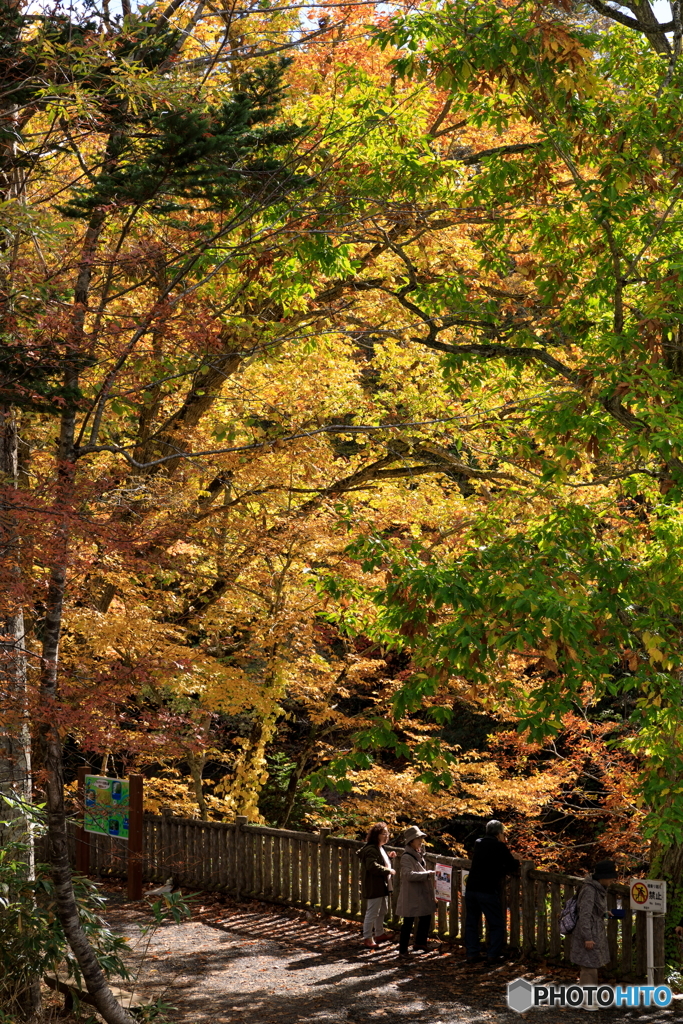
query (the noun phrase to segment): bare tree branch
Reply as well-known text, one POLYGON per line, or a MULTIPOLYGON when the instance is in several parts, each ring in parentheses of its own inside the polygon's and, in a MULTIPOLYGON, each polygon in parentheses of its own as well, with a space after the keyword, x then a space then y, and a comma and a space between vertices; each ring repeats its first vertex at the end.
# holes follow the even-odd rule
POLYGON ((640 32, 646 35, 657 52, 664 54, 670 54, 671 47, 664 33, 674 30, 673 21, 662 24, 658 23, 648 0, 638 3, 624 4, 637 14, 637 18, 633 18, 619 10, 600 0, 587 0, 588 5, 599 14, 627 27, 640 32))

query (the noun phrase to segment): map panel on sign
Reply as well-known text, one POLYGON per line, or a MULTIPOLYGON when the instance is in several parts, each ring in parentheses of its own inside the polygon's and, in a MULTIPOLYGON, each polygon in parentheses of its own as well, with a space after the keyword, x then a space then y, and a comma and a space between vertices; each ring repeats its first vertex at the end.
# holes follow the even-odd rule
POLYGON ((129 836, 129 780, 86 775, 84 791, 85 797, 84 828, 86 832, 110 836, 127 840, 129 836))

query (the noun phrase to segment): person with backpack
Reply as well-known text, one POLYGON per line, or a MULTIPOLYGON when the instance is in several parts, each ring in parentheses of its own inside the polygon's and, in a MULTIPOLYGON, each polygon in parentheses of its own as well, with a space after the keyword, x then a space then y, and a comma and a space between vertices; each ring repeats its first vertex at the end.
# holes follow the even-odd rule
POLYGON ((409 957, 409 944, 416 916, 418 920, 413 949, 417 952, 426 952, 430 950, 428 939, 432 919, 436 906, 434 883, 435 871, 427 869, 422 847, 426 834, 416 826, 411 826, 404 834, 405 849, 400 861, 400 886, 397 904, 397 912, 403 919, 399 940, 399 957, 409 957))
POLYGON ((367 900, 363 928, 363 946, 373 949, 381 942, 389 939, 384 928, 384 919, 388 910, 389 896, 393 888, 392 880, 395 873, 391 860, 397 855, 393 852, 387 854, 383 848, 389 838, 389 831, 385 822, 378 822, 371 827, 366 838, 366 844, 358 853, 361 863, 361 873, 362 895, 367 900))
POLYGON ((605 920, 608 915, 606 889, 610 882, 618 878, 615 861, 603 860, 596 864, 591 875, 586 878, 578 892, 576 902, 576 924, 571 930, 570 961, 580 968, 579 984, 583 986, 598 986, 598 969, 608 963, 610 958, 605 920))
POLYGON ((502 904, 502 884, 507 875, 519 874, 519 855, 512 853, 505 842, 504 826, 500 821, 492 820, 486 824, 484 837, 478 839, 474 845, 471 866, 467 880, 465 894, 466 917, 465 928, 465 940, 467 963, 474 964, 482 961, 480 950, 480 933, 482 913, 488 923, 489 937, 486 960, 491 964, 499 962, 504 958, 503 954, 506 938, 506 930, 502 904))

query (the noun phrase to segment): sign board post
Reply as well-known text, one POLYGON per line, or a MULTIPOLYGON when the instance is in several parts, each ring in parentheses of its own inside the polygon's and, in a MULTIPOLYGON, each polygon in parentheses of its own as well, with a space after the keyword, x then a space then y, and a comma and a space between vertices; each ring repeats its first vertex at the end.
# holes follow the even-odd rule
POLYGON ((139 775, 131 775, 129 779, 129 824, 128 847, 128 863, 127 868, 128 882, 127 893, 129 901, 142 900, 143 837, 143 777, 139 775))
POLYGON ((646 911, 646 939, 647 961, 647 979, 648 985, 654 985, 654 932, 653 911, 646 911))
MULTIPOLYGON (((75 845, 75 864, 76 872, 80 874, 87 875, 89 871, 90 861, 90 841, 85 829, 84 822, 76 828, 75 845)), ((85 792, 85 779, 89 770, 87 766, 83 766, 78 769, 78 787, 77 792, 79 805, 84 808, 85 792)))
POLYGON ((649 986, 654 985, 654 974, 655 970, 654 957, 654 915, 666 915, 666 882, 662 880, 636 879, 630 879, 630 906, 632 910, 645 912, 646 916, 647 981, 649 986))

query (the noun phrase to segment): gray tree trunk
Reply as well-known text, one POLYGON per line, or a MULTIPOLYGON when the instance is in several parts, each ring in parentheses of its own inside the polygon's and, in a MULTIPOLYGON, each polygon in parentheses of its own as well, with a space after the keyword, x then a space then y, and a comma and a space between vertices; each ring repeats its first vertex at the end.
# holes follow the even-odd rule
MULTIPOLYGON (((40 687, 42 705, 46 712, 41 718, 38 732, 46 783, 49 858, 56 900, 56 911, 68 942, 78 962, 88 991, 97 1009, 108 1024, 134 1024, 133 1017, 115 1000, 95 953, 82 927, 73 890, 64 799, 64 770, 62 742, 55 720, 49 713, 50 706, 58 702, 59 648, 63 619, 70 540, 70 522, 69 511, 73 506, 75 469, 74 452, 75 430, 75 411, 72 406, 62 412, 58 458, 58 475, 55 508, 62 510, 55 515, 55 528, 43 632, 40 687)), ((88 256, 94 249, 99 230, 92 230, 92 221, 86 240, 88 256)), ((76 373, 66 370, 65 385, 75 387, 78 382, 76 373)))
MULTIPOLYGON (((31 746, 27 704, 27 670, 22 599, 19 539, 13 499, 18 485, 18 425, 15 411, 5 406, 0 406, 0 552, 2 603, 0 622, 0 722, 0 794, 10 794, 29 802, 31 798, 31 746)), ((19 812, 13 812, 3 803, 1 818, 15 817, 24 822, 26 818, 19 812)), ((30 837, 30 829, 24 828, 25 833, 30 837)))
MULTIPOLYGON (((0 795, 18 798, 26 804, 30 803, 32 794, 31 773, 31 738, 28 715, 27 672, 19 531, 14 507, 19 475, 17 410, 0 405, 0 578, 2 589, 2 610, 0 616, 0 731, 0 795)), ((8 805, 2 799, 0 809, 0 819, 11 823, 5 826, 0 825, 0 847, 9 840, 17 840, 25 845, 25 872, 30 879, 35 877, 34 841, 31 820, 20 807, 8 805)), ((40 979, 36 977, 19 996, 19 1006, 27 1018, 41 1006, 40 979)))
MULTIPOLYGON (((19 533, 15 508, 19 474, 19 448, 18 411, 9 405, 0 405, 0 795, 13 795, 29 801, 31 797, 30 766, 30 736, 26 714, 27 681, 19 533)), ((0 102, 0 199, 6 201, 19 198, 23 190, 23 179, 16 160, 16 126, 18 111, 11 95, 0 102)), ((15 252, 10 236, 3 233, 0 243, 0 331, 4 337, 12 334, 13 268, 15 252)), ((16 43, 21 29, 13 17, 18 9, 18 0, 6 0, 3 22, 6 46, 16 43)), ((26 818, 0 800, 0 820, 13 817, 19 825, 26 818)), ((0 845, 3 840, 3 831, 0 825, 0 845)))

